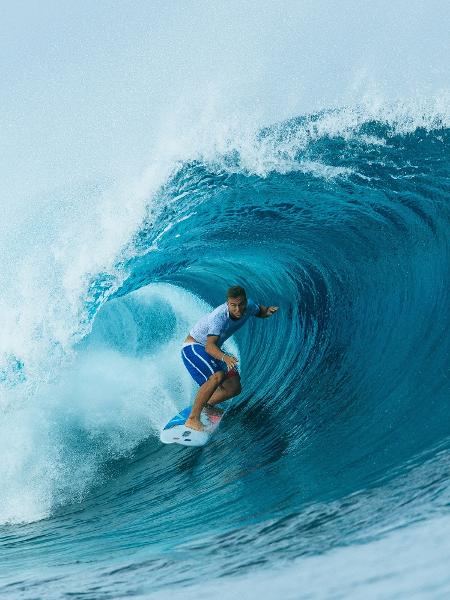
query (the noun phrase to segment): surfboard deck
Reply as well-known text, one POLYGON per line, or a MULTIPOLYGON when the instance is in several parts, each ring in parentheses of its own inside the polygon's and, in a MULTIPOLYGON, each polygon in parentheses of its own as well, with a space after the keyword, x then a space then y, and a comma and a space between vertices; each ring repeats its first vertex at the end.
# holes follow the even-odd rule
POLYGON ((223 417, 224 413, 217 415, 213 415, 205 411, 202 411, 200 419, 205 428, 204 431, 199 431, 185 427, 185 423, 193 407, 189 406, 183 409, 168 422, 163 428, 160 433, 160 441, 166 444, 176 443, 186 446, 195 446, 197 447, 205 445, 209 440, 211 436, 218 427, 223 417))

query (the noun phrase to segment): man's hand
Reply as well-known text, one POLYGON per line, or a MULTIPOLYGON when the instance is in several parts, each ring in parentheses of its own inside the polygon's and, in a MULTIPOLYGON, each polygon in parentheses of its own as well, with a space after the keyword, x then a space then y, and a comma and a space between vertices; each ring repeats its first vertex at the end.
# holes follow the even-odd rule
POLYGON ((271 316, 277 312, 278 311, 278 307, 276 306, 272 306, 266 307, 262 305, 260 305, 260 310, 256 317, 263 318, 267 318, 271 316))
POLYGON ((223 362, 225 362, 227 366, 228 371, 230 371, 236 366, 238 362, 237 358, 231 355, 224 354, 223 357, 223 362))

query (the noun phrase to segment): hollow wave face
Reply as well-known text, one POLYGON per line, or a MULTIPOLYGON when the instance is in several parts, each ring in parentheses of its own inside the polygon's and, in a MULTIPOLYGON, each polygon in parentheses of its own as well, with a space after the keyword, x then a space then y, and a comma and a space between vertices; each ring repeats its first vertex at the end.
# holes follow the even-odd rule
MULTIPOLYGON (((32 566, 38 558, 31 537, 36 534, 58 573, 73 582, 78 569, 61 558, 74 551, 82 563, 95 556, 102 574, 101 589, 136 594, 222 576, 236 578, 233 589, 248 589, 245 574, 267 564, 276 565, 363 543, 383 543, 385 533, 446 512, 450 450, 449 387, 449 210, 450 132, 445 114, 436 110, 414 117, 400 107, 385 115, 346 110, 326 112, 289 121, 172 164, 150 198, 144 194, 120 241, 120 252, 103 244, 104 259, 97 258, 75 283, 67 283, 71 264, 60 261, 63 275, 53 272, 54 281, 66 280, 64 301, 72 297, 71 314, 62 313, 55 297, 45 305, 54 309, 25 355, 11 342, 3 356, 1 383, 5 397, 2 430, 3 457, 0 518, 6 528, 22 522, 14 537, 24 545, 23 563, 32 566), (204 313, 222 302, 227 286, 237 283, 244 285, 249 296, 265 305, 277 304, 281 310, 269 320, 254 319, 235 336, 234 352, 239 352, 243 389, 211 443, 201 451, 159 445, 158 428, 193 397, 194 388, 179 358, 179 347, 190 326, 204 313), (51 377, 42 371, 48 363, 42 356, 51 356, 51 377), (133 557, 125 561, 122 549, 129 548, 133 557), (71 527, 78 532, 69 545, 71 527)), ((62 242, 60 256, 71 256, 62 242)), ((99 576, 88 569, 87 581, 99 576)))

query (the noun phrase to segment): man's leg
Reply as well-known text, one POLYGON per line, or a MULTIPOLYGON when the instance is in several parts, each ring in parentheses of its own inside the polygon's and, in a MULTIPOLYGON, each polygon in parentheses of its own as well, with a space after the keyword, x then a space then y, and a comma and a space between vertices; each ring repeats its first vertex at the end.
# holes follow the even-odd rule
POLYGON ((203 426, 200 421, 200 415, 203 408, 211 398, 216 390, 223 380, 225 375, 223 371, 218 371, 213 374, 200 388, 194 401, 194 405, 188 418, 185 423, 185 426, 196 430, 203 431, 203 426))
POLYGON ((240 376, 236 375, 225 379, 218 387, 207 402, 207 406, 213 406, 238 395, 241 393, 241 389, 240 376))

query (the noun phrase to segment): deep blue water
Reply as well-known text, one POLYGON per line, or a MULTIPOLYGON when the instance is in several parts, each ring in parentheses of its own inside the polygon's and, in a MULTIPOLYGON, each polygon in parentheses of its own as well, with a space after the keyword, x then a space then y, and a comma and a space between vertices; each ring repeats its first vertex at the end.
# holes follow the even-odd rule
MULTIPOLYGON (((144 219, 115 264, 120 280, 105 272, 92 274, 82 302, 85 312, 69 358, 62 362, 56 375, 36 389, 29 386, 34 374, 19 350, 9 356, 2 374, 3 392, 41 400, 46 408, 44 426, 24 400, 18 415, 5 408, 4 422, 11 434, 8 448, 17 443, 17 462, 8 457, 0 508, 1 595, 8 598, 109 598, 141 595, 201 598, 225 588, 225 597, 274 597, 278 588, 285 597, 391 597, 375 586, 390 576, 389 589, 399 597, 413 597, 407 585, 412 575, 395 564, 407 550, 411 552, 410 533, 421 527, 418 539, 435 539, 438 518, 448 532, 450 496, 450 290, 450 203, 450 129, 438 118, 424 126, 401 127, 395 123, 363 119, 336 132, 323 125, 333 114, 323 113, 279 124, 258 133, 254 148, 259 167, 251 167, 241 149, 179 162, 148 204, 144 219), (268 320, 253 320, 234 337, 240 357, 243 388, 210 444, 200 450, 160 444, 157 428, 195 393, 179 359, 178 349, 189 328, 204 311, 223 302, 227 286, 243 284, 251 297, 262 303, 280 305, 279 314, 268 320), (359 588, 345 588, 367 546, 386 558, 386 564, 359 563, 359 588), (310 565, 324 574, 340 555, 343 561, 317 585, 305 580, 310 565), (34 435, 16 435, 10 425, 25 417, 34 435)), ((450 548, 444 537, 427 549, 434 571, 417 565, 418 597, 446 597, 450 582, 446 569, 450 548)), ((419 546, 408 564, 422 557, 419 546)))

